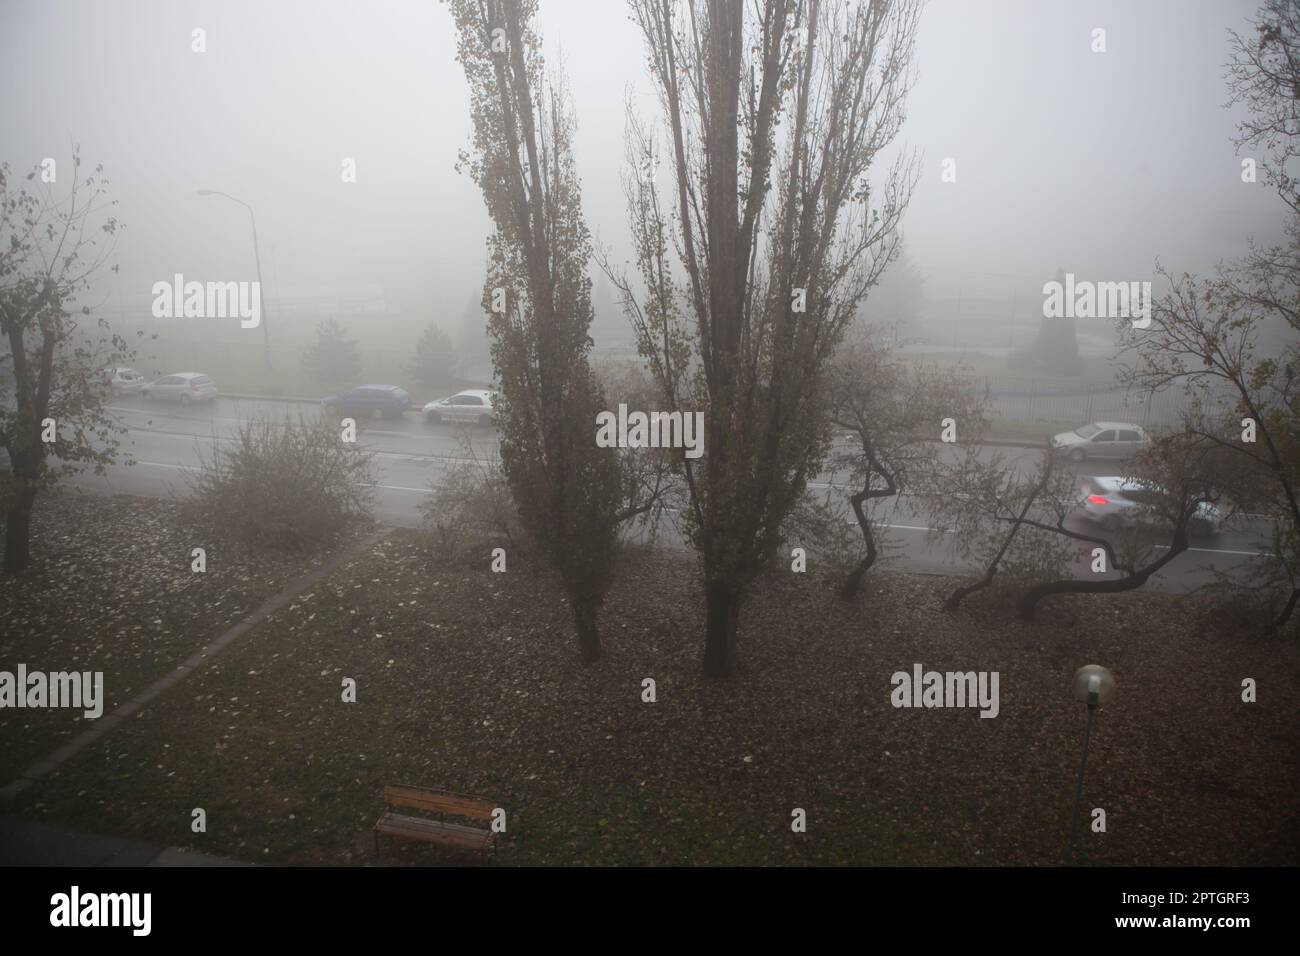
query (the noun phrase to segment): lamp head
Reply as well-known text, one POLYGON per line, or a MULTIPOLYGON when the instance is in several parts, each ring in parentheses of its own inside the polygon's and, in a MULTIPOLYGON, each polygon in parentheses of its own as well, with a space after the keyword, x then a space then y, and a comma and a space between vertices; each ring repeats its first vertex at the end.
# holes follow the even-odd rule
POLYGON ((1099 665, 1087 665, 1078 669, 1073 680, 1073 692, 1078 699, 1091 704, 1105 704, 1113 700, 1115 693, 1115 680, 1110 671, 1099 665))

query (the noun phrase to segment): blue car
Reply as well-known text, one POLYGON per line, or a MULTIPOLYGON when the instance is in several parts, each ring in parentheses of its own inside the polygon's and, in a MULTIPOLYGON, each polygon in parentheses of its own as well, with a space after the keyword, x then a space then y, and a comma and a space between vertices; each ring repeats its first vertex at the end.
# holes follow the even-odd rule
POLYGON ((378 419, 391 415, 400 416, 411 407, 410 395, 401 387, 390 385, 362 385, 342 394, 322 399, 322 405, 341 416, 356 417, 369 416, 378 419))

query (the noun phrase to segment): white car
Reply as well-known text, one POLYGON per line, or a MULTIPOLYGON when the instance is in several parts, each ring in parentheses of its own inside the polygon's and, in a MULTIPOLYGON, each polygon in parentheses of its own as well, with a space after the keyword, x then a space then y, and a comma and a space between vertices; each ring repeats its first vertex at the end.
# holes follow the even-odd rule
MULTIPOLYGON (((1086 478, 1082 483, 1081 490, 1083 497, 1079 510, 1086 519, 1109 531, 1115 531, 1157 521, 1158 517, 1150 506, 1156 504, 1163 494, 1159 488, 1143 481, 1115 476, 1086 478)), ((1188 525, 1189 535, 1193 537, 1213 536, 1220 532, 1223 522, 1222 514, 1216 506, 1207 502, 1201 502, 1188 525)))
POLYGON ((115 396, 139 393, 145 385, 145 380, 143 375, 134 369, 123 367, 112 367, 104 370, 104 374, 112 394, 115 396))
POLYGON ((157 399, 179 402, 184 405, 200 402, 215 400, 218 396, 218 390, 212 379, 203 373, 185 372, 165 376, 150 384, 143 386, 140 393, 145 400, 157 399))
POLYGON ((494 405, 494 393, 488 390, 466 390, 441 400, 432 401, 423 406, 423 413, 425 420, 431 423, 452 422, 466 422, 490 427, 495 416, 494 405))
POLYGON ((1132 423, 1110 422, 1093 422, 1069 432, 1060 433, 1052 437, 1052 447, 1055 452, 1068 456, 1072 461, 1081 462, 1087 459, 1128 459, 1143 452, 1151 445, 1151 439, 1141 427, 1132 423))

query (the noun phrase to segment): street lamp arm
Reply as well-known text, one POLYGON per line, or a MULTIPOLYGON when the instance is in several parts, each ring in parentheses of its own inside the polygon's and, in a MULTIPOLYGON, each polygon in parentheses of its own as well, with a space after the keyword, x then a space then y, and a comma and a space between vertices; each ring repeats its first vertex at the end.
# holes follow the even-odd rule
POLYGON ((219 195, 243 206, 248 209, 252 214, 252 207, 247 203, 222 191, 216 190, 202 189, 197 191, 200 196, 219 195))
MULTIPOLYGON (((197 193, 201 196, 217 195, 228 199, 246 208, 250 215, 259 293, 264 294, 264 290, 260 260, 260 252, 256 228, 256 222, 253 208, 250 204, 219 190, 200 189, 197 193)), ((268 374, 271 370, 271 366, 268 324, 266 320, 264 298, 260 298, 261 306, 260 322, 263 332, 265 366, 268 374)))

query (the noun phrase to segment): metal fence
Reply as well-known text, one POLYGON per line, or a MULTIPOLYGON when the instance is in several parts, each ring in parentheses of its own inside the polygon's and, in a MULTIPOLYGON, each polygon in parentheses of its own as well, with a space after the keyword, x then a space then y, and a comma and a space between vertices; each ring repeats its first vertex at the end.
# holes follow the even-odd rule
MULTIPOLYGON (((1051 382, 1033 379, 1006 379, 986 377, 982 381, 991 416, 1008 421, 1028 423, 1080 424, 1100 420, 1132 422, 1147 427, 1175 426, 1189 406, 1189 399, 1179 387, 1153 394, 1127 389, 1121 386, 1100 384, 1051 382)), ((1232 397, 1225 389, 1205 396, 1208 401, 1225 409, 1231 409, 1232 397)))

